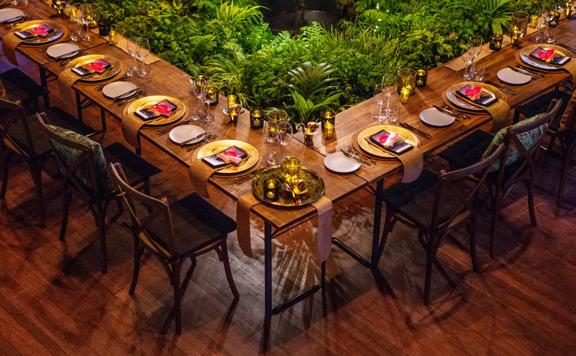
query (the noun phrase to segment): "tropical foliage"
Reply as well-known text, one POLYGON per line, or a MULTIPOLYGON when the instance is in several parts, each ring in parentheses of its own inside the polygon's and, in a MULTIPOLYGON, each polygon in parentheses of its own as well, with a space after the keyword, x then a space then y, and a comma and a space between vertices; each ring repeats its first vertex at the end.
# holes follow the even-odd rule
POLYGON ((551 8, 561 1, 553 0, 338 0, 348 16, 334 28, 328 29, 316 24, 302 27, 296 33, 284 32, 273 34, 263 17, 262 10, 256 0, 88 0, 98 6, 103 16, 111 19, 117 29, 125 35, 149 38, 154 52, 192 75, 205 74, 225 93, 235 93, 249 107, 286 107, 298 121, 314 119, 317 112, 326 108, 345 108, 369 97, 375 85, 381 82, 390 83, 399 67, 430 68, 461 54, 469 37, 479 34, 487 38, 492 34, 506 31, 512 11, 521 10, 536 13, 543 8, 551 8))

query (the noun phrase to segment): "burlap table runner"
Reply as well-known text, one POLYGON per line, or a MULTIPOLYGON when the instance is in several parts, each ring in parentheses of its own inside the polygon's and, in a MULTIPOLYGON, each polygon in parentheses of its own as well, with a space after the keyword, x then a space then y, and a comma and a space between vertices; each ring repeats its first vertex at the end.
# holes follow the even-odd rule
POLYGON ((17 46, 21 44, 24 40, 16 36, 13 32, 9 32, 3 39, 3 51, 8 61, 15 65, 18 65, 17 60, 16 54, 16 50, 17 46))
MULTIPOLYGON (((331 253, 332 241, 332 216, 333 206, 332 201, 323 195, 317 202, 310 204, 316 208, 318 217, 317 234, 317 249, 316 258, 319 263, 325 262, 331 253)), ((260 203, 251 192, 239 198, 237 205, 236 219, 237 225, 237 235, 239 244, 244 254, 249 257, 254 257, 252 248, 250 228, 250 210, 260 203)))

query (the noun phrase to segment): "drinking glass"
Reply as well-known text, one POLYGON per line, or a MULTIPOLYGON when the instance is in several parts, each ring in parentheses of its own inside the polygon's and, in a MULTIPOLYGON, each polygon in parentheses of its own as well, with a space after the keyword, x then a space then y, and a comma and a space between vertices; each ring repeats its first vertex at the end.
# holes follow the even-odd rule
POLYGON ((485 66, 477 66, 479 65, 475 66, 475 81, 482 82, 483 82, 485 78, 486 68, 485 66))
POLYGON ((374 116, 374 119, 378 121, 379 123, 383 123, 385 122, 387 118, 385 114, 384 113, 384 105, 386 102, 386 97, 384 93, 384 88, 380 85, 376 85, 374 91, 374 96, 373 97, 379 108, 378 111, 377 115, 374 116))
POLYGON ((548 38, 547 29, 548 25, 547 24, 546 15, 543 13, 541 13, 537 20, 536 25, 537 33, 534 39, 535 42, 538 43, 547 42, 548 38))
POLYGON ((472 54, 469 50, 466 50, 462 53, 461 58, 465 66, 465 68, 463 74, 463 78, 466 80, 473 80, 474 64, 473 62, 474 58, 472 54))
POLYGON ((81 17, 80 20, 83 27, 83 40, 89 41, 93 38, 90 33, 90 27, 95 21, 97 17, 97 9, 94 4, 85 3, 87 4, 82 4, 78 7, 81 13, 81 17))
POLYGON ((140 77, 145 78, 149 76, 149 70, 147 65, 145 62, 150 54, 150 47, 148 39, 142 38, 135 38, 134 43, 137 47, 136 51, 136 55, 135 59, 137 59, 136 66, 136 75, 140 77))
POLYGON ((277 123, 277 140, 278 144, 282 147, 286 147, 289 143, 290 138, 292 137, 293 131, 292 125, 290 122, 286 121, 282 121, 277 123))
POLYGON ((480 36, 471 36, 468 44, 469 48, 468 50, 472 56, 472 60, 473 62, 476 58, 482 51, 483 42, 483 38, 480 36))

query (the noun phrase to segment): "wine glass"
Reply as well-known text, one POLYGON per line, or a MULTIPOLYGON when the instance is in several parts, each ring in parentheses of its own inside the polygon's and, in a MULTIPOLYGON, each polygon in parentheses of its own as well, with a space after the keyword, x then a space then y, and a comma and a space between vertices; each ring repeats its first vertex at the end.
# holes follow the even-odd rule
POLYGON ((548 38, 548 35, 546 30, 547 28, 547 21, 544 13, 541 13, 536 23, 537 33, 534 39, 535 42, 538 43, 546 42, 548 38))
POLYGON ((288 121, 281 121, 277 123, 277 140, 278 144, 282 147, 286 147, 289 143, 289 139, 291 138, 293 133, 293 129, 292 124, 288 121))
POLYGON ((83 39, 87 41, 91 41, 92 37, 89 30, 91 26, 95 20, 97 16, 97 10, 94 4, 87 3, 86 4, 82 4, 78 7, 81 13, 81 18, 80 18, 83 28, 83 39))
POLYGON ((386 97, 384 93, 384 88, 380 85, 376 85, 374 89, 373 97, 375 102, 377 103, 379 108, 378 111, 377 115, 374 116, 374 119, 381 123, 385 122, 386 118, 387 118, 385 114, 384 113, 384 105, 386 102, 386 97))
POLYGON ((465 68, 463 74, 463 78, 466 80, 472 80, 474 76, 474 57, 472 53, 468 50, 465 50, 461 56, 461 58, 465 65, 465 68))
POLYGON ((472 36, 469 40, 468 47, 469 45, 469 50, 468 50, 471 54, 473 58, 472 59, 473 62, 476 58, 482 52, 483 38, 480 36, 472 36))
POLYGON ((150 47, 149 40, 144 38, 135 38, 133 42, 136 47, 135 52, 135 58, 140 63, 136 62, 136 74, 140 77, 144 78, 148 77, 149 73, 149 69, 145 62, 150 54, 150 47))

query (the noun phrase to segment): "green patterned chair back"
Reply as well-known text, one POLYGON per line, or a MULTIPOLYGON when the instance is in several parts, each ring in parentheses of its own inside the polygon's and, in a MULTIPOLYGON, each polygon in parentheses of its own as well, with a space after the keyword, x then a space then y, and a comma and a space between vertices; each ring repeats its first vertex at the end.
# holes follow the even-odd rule
POLYGON ((45 130, 59 164, 60 171, 64 177, 63 180, 65 185, 71 187, 78 193, 82 195, 84 199, 90 201, 102 199, 111 192, 106 161, 101 145, 97 142, 88 137, 60 127, 46 124, 40 114, 37 114, 37 119, 45 130))
POLYGON ((490 155, 498 146, 503 145, 505 149, 500 161, 495 162, 492 169, 499 172, 499 185, 507 181, 515 181, 517 177, 533 169, 534 162, 536 153, 552 120, 556 117, 561 106, 561 101, 554 99, 550 105, 549 110, 545 113, 539 114, 508 127, 500 130, 494 137, 489 146, 484 153, 483 157, 490 155))

